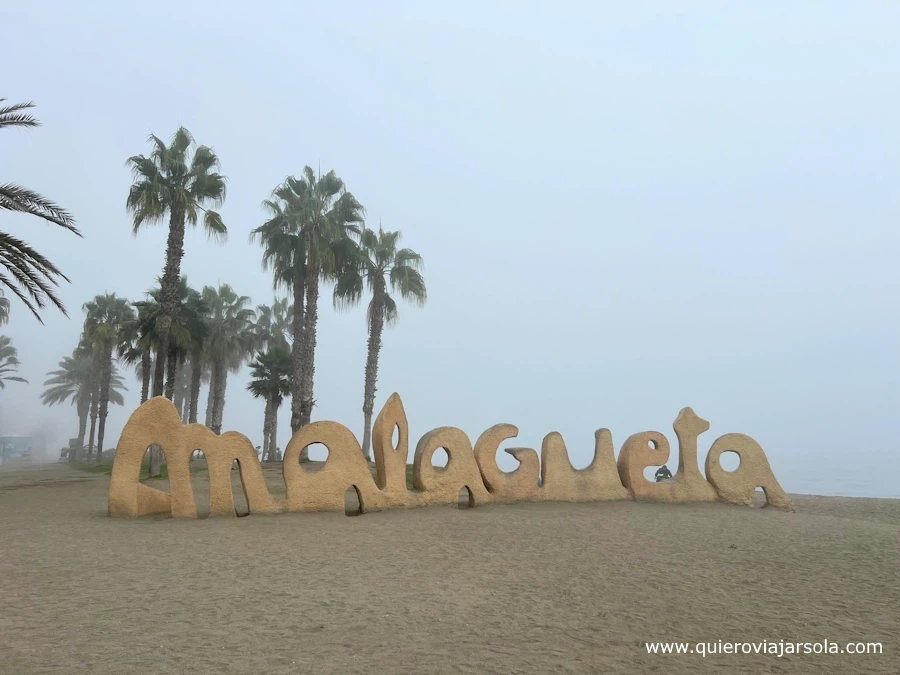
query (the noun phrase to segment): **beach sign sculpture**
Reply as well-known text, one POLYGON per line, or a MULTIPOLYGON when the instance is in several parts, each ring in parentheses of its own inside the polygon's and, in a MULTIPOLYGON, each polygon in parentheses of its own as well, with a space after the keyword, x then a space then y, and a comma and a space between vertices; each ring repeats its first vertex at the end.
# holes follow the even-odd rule
POLYGON ((706 458, 705 479, 698 466, 698 438, 710 425, 688 408, 682 409, 673 425, 679 445, 679 467, 672 479, 654 484, 643 477, 645 468, 665 464, 671 451, 665 435, 653 431, 634 434, 624 442, 617 462, 609 429, 596 431, 594 460, 584 470, 573 469, 562 436, 554 431, 543 439, 540 456, 531 448, 506 449, 520 464, 513 472, 503 472, 496 463, 496 453, 502 442, 517 436, 516 426, 500 423, 483 432, 473 446, 462 430, 446 426, 428 432, 419 440, 414 455, 414 487, 407 489, 408 423, 400 397, 393 393, 381 411, 373 428, 374 477, 353 432, 337 422, 315 422, 300 429, 289 441, 282 460, 286 494, 283 500, 269 494, 256 451, 247 437, 235 431, 217 435, 201 424, 183 424, 174 405, 164 397, 151 398, 133 413, 124 428, 115 455, 109 493, 108 514, 130 516, 165 513, 178 517, 198 517, 190 477, 190 457, 199 449, 206 455, 210 487, 210 515, 235 516, 230 474, 236 460, 250 514, 272 514, 281 512, 344 511, 344 493, 354 488, 359 498, 361 512, 439 504, 457 504, 461 490, 467 491, 470 506, 527 501, 557 501, 580 502, 618 500, 673 502, 724 502, 752 506, 756 488, 764 490, 767 504, 788 510, 794 507, 774 476, 762 447, 744 434, 727 434, 714 441, 706 458), (162 448, 168 467, 170 491, 166 493, 139 482, 144 452, 154 443, 162 448), (299 463, 301 450, 318 442, 328 449, 327 461, 317 466, 299 463), (732 451, 741 458, 737 471, 725 471, 720 464, 721 453, 732 451), (445 468, 432 466, 432 455, 442 447, 449 457, 445 468))

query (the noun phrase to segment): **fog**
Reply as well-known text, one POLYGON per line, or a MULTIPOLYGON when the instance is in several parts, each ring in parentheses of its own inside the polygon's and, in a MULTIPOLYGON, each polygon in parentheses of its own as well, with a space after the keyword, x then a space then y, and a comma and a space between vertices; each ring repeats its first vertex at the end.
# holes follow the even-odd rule
MULTIPOLYGON (((57 201, 75 215, 83 240, 33 218, 0 211, 0 230, 22 237, 60 266, 73 282, 60 288, 71 318, 46 310, 43 327, 14 298, 8 327, 29 384, 10 383, 0 394, 0 433, 45 434, 52 452, 78 430, 74 406, 41 407, 44 375, 75 347, 83 318, 81 305, 103 291, 138 300, 162 272, 167 227, 158 226, 133 237, 124 202, 131 179, 124 160, 148 149, 149 132, 168 139, 180 123, 219 154, 229 190, 222 214, 229 231, 228 243, 217 247, 199 231, 188 232, 182 269, 194 288, 226 282, 258 304, 273 302, 271 277, 260 269, 261 249, 248 243, 248 232, 264 221, 260 203, 278 183, 307 164, 336 172, 367 209, 369 225, 402 230, 405 244, 423 254, 429 298, 424 310, 401 304, 399 324, 384 335, 376 411, 393 390, 404 398, 412 442, 433 426, 458 425, 474 440, 488 425, 508 421, 521 429, 513 445, 538 447, 546 432, 561 431, 577 468, 590 462, 595 428, 609 427, 617 448, 632 433, 655 428, 668 434, 680 407, 691 406, 713 426, 700 440, 701 463, 714 437, 737 430, 759 440, 785 490, 806 493, 900 496, 884 465, 893 462, 900 442, 898 247, 900 243, 900 4, 809 1, 789 3, 593 2, 317 3, 34 3, 0 9, 0 32, 7 56, 0 98, 35 101, 41 129, 0 131, 0 182, 17 182, 57 201)), ((340 421, 361 435, 366 330, 363 309, 337 314, 325 288, 321 297, 314 418, 340 421)), ((223 425, 262 443, 263 404, 246 393, 247 369, 229 379, 223 425)), ((140 383, 129 371, 125 408, 111 407, 106 434, 111 447, 139 399, 140 383)), ((280 446, 289 440, 289 401, 280 414, 280 446)))

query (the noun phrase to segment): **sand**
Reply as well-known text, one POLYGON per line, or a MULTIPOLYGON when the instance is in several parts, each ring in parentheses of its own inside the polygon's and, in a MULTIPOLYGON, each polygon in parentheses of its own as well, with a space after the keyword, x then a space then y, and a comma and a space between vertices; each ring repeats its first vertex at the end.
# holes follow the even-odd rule
MULTIPOLYGON (((180 521, 169 519, 112 520, 105 515, 108 478, 60 466, 34 468, 0 467, 0 673, 180 674, 347 673, 900 673, 900 500, 794 496, 797 513, 734 507, 721 504, 677 505, 630 503, 492 505, 474 509, 439 507, 347 517, 342 514, 291 514, 180 521), (646 641, 882 641, 881 655, 715 655, 651 655, 643 645, 646 641)), ((192 476, 201 506, 206 473, 192 476)), ((277 470, 266 470, 274 493, 280 482, 277 470)))

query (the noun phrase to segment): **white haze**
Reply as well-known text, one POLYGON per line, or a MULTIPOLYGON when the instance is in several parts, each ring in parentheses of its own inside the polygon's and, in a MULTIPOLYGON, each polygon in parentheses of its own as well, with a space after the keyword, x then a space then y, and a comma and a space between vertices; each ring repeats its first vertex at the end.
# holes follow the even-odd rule
MULTIPOLYGON (((6 332, 15 342, 29 383, 0 390, 0 431, 28 434, 44 428, 52 451, 76 434, 75 408, 39 405, 44 376, 77 342, 83 302, 107 290, 137 300, 162 272, 166 230, 160 226, 133 237, 124 205, 130 178, 124 160, 146 151, 149 132, 168 138, 180 123, 220 154, 230 193, 223 211, 230 241, 218 248, 196 231, 188 235, 183 270, 194 287, 226 281, 258 303, 272 302, 271 282, 247 233, 263 220, 260 203, 277 183, 307 164, 336 171, 368 210, 370 224, 398 230, 425 259, 429 299, 424 311, 402 306, 399 325, 384 336, 377 406, 394 390, 403 396, 414 440, 434 426, 458 425, 472 437, 501 420, 519 425, 517 444, 537 447, 551 429, 563 433, 576 467, 588 464, 596 427, 610 427, 617 447, 631 433, 654 428, 668 433, 680 407, 690 405, 713 426, 700 440, 701 460, 714 437, 733 430, 748 433, 763 445, 785 489, 800 492, 900 496, 889 471, 899 446, 898 403, 900 192, 900 4, 879 2, 593 2, 77 3, 39 2, 0 9, 0 33, 6 56, 0 98, 36 101, 42 129, 0 131, 0 181, 19 182, 71 209, 85 236, 83 241, 35 219, 0 212, 0 230, 20 235, 60 265, 73 281, 60 290, 72 319, 49 310, 41 327, 15 299, 6 332)), ((360 433, 366 332, 362 310, 335 314, 327 291, 321 300, 315 418, 338 420, 360 433)), ((261 443, 263 405, 246 394, 247 371, 229 379, 224 424, 261 443)), ((111 447, 139 397, 139 382, 129 373, 125 408, 112 408, 106 436, 111 447)), ((280 446, 289 440, 288 402, 280 415, 280 446)))

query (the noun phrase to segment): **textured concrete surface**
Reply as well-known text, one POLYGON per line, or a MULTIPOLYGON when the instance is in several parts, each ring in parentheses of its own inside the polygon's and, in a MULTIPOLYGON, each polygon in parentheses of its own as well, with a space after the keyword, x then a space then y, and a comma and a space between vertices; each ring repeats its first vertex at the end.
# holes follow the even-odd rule
POLYGON ((183 425, 173 403, 162 397, 156 397, 147 401, 134 412, 126 424, 118 444, 110 483, 108 509, 109 514, 134 516, 171 511, 172 516, 196 518, 197 512, 190 480, 189 462, 191 454, 198 449, 203 451, 208 465, 210 481, 210 515, 234 515, 234 503, 231 488, 231 472, 234 461, 238 462, 246 499, 252 513, 275 513, 284 510, 284 503, 273 498, 267 490, 255 449, 246 437, 236 432, 228 432, 219 436, 200 424, 183 425), (170 490, 168 494, 139 483, 141 464, 148 447, 154 444, 161 445, 168 467, 170 490))
POLYGON ((483 432, 476 442, 474 452, 477 464, 485 485, 495 502, 507 503, 538 500, 540 491, 538 482, 540 475, 540 461, 536 452, 529 448, 511 448, 504 450, 518 461, 519 466, 511 472, 505 472, 500 469, 496 460, 496 454, 501 442, 518 436, 518 428, 509 424, 497 424, 483 432))
POLYGON ((672 479, 658 483, 647 480, 644 476, 644 469, 650 466, 661 466, 668 461, 670 453, 669 442, 663 434, 651 431, 635 434, 626 439, 618 459, 618 471, 623 483, 637 501, 692 502, 714 501, 718 498, 715 490, 700 472, 697 459, 697 437, 709 429, 709 423, 696 415, 691 408, 683 408, 673 425, 679 443, 679 461, 678 468, 672 479))
POLYGON ((376 470, 374 478, 354 433, 337 422, 315 422, 299 430, 287 444, 282 467, 286 497, 274 497, 266 487, 263 471, 251 442, 244 435, 231 431, 218 436, 200 424, 183 425, 172 403, 162 397, 151 398, 131 415, 118 444, 109 489, 108 514, 117 515, 170 514, 175 517, 194 518, 198 515, 190 477, 190 457, 196 449, 205 453, 209 475, 209 515, 235 516, 235 502, 232 490, 232 468, 237 461, 241 485, 250 514, 271 514, 280 512, 347 511, 345 496, 354 493, 361 512, 442 504, 458 505, 462 494, 470 506, 527 501, 585 502, 621 500, 672 502, 723 501, 751 506, 756 488, 764 488, 768 504, 788 509, 793 506, 773 475, 763 449, 752 439, 739 433, 722 436, 713 444, 706 461, 707 482, 697 465, 698 438, 710 425, 688 408, 682 409, 673 425, 680 448, 679 467, 672 480, 654 484, 643 476, 645 468, 665 464, 670 454, 669 442, 660 432, 643 432, 627 438, 616 462, 612 436, 607 428, 596 431, 594 459, 582 470, 573 469, 562 435, 552 431, 543 440, 540 458, 532 448, 506 449, 520 464, 513 472, 502 472, 495 457, 501 443, 517 436, 516 426, 498 423, 481 434, 473 448, 468 436, 458 428, 442 427, 426 433, 417 444, 413 461, 413 490, 407 489, 406 476, 409 443, 407 418, 399 395, 392 394, 374 422, 373 442, 376 470), (161 445, 168 465, 169 493, 139 482, 141 462, 151 444, 161 445), (312 444, 323 444, 329 453, 325 463, 299 463, 301 453, 312 444), (742 461, 737 472, 724 471, 718 461, 722 452, 735 451, 742 461), (433 466, 432 455, 443 447, 449 458, 446 467, 433 466))
POLYGON ((414 487, 419 493, 420 504, 457 504, 460 497, 460 491, 467 487, 470 492, 472 507, 491 502, 491 496, 484 485, 475 458, 471 444, 465 433, 455 427, 441 427, 425 434, 420 440, 416 448, 413 465, 414 487), (435 451, 441 447, 447 452, 448 460, 444 468, 433 466, 432 457, 435 451))
POLYGON ((766 497, 767 505, 793 510, 793 504, 774 476, 764 451, 755 440, 743 434, 731 433, 721 437, 714 442, 707 456, 706 463, 706 474, 721 500, 735 504, 752 505, 756 488, 762 488, 766 497), (722 453, 732 451, 740 457, 739 467, 733 473, 721 468, 720 461, 722 453))
POLYGON ((575 502, 631 499, 631 495, 621 482, 617 473, 611 434, 608 429, 601 429, 595 433, 595 451, 594 458, 589 466, 581 470, 577 470, 572 467, 565 444, 561 435, 555 432, 549 434, 544 438, 541 455, 541 499, 545 501, 570 501, 575 502))
POLYGON ((409 506, 410 500, 407 488, 406 473, 409 446, 407 418, 399 395, 394 393, 388 399, 374 423, 372 440, 376 469, 377 486, 383 492, 382 503, 384 508, 409 506), (398 437, 396 448, 393 444, 393 434, 396 429, 398 437))

